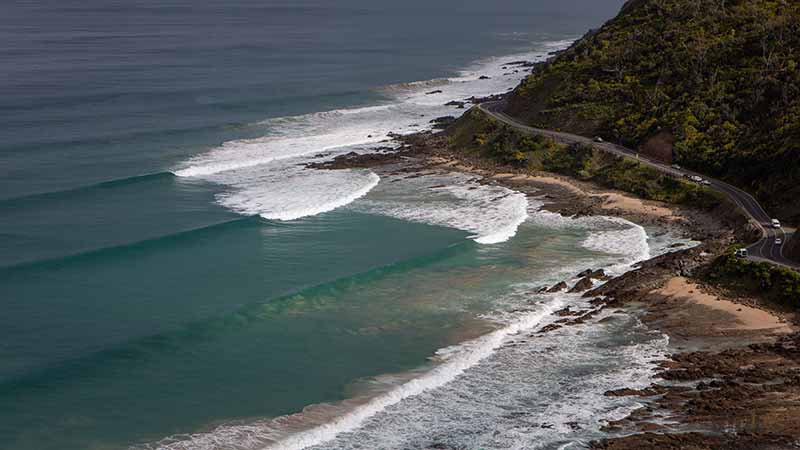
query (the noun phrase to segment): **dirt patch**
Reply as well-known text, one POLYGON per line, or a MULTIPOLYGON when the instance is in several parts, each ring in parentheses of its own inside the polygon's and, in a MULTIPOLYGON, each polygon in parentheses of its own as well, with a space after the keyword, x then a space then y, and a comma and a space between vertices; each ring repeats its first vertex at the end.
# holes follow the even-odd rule
POLYGON ((643 154, 658 160, 669 163, 673 162, 673 152, 674 138, 672 134, 666 131, 661 131, 649 139, 642 145, 641 150, 643 154))
POLYGON ((707 313, 702 315, 704 325, 718 332, 735 331, 756 331, 766 334, 787 334, 793 332, 794 328, 783 319, 774 314, 767 311, 720 298, 716 295, 704 292, 703 288, 689 281, 683 277, 674 277, 669 280, 663 288, 653 291, 653 294, 662 296, 671 301, 689 303, 693 306, 700 306, 707 309, 707 313))

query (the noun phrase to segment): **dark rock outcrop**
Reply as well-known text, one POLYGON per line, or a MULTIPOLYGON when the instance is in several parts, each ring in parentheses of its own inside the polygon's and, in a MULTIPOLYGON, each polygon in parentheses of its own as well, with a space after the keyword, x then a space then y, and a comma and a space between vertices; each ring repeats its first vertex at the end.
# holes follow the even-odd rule
POLYGON ((603 269, 591 270, 593 269, 587 269, 577 274, 577 277, 582 278, 589 277, 587 278, 598 280, 607 280, 611 277, 608 277, 603 269))
POLYGON ((593 283, 590 277, 586 276, 586 277, 580 279, 569 291, 571 293, 577 293, 587 291, 593 287, 593 283))
POLYGON ((439 117, 434 119, 429 122, 433 124, 433 128, 438 129, 445 129, 457 119, 453 116, 445 116, 439 117))

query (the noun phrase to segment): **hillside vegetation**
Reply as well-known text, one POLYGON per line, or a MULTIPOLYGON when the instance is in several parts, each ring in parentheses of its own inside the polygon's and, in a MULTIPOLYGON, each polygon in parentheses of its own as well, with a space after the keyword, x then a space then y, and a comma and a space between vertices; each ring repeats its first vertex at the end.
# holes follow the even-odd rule
POLYGON ((589 136, 596 134, 736 184, 756 194, 771 212, 789 222, 800 223, 800 48, 800 1, 790 0, 630 0, 617 17, 585 37, 547 64, 539 66, 511 95, 507 112, 538 127, 559 129, 589 136))
POLYGON ((453 148, 490 157, 498 162, 526 169, 552 172, 567 175, 585 181, 592 181, 604 186, 633 193, 643 198, 709 209, 728 204, 727 198, 700 185, 671 177, 650 167, 628 159, 622 158, 586 145, 563 145, 541 135, 528 136, 488 116, 477 108, 473 108, 448 129, 450 144, 453 148))
POLYGON ((795 309, 800 308, 800 273, 785 268, 762 262, 749 261, 736 257, 731 248, 727 253, 716 259, 709 272, 706 276, 707 280, 721 285, 728 289, 752 296, 762 296, 780 305, 795 309))

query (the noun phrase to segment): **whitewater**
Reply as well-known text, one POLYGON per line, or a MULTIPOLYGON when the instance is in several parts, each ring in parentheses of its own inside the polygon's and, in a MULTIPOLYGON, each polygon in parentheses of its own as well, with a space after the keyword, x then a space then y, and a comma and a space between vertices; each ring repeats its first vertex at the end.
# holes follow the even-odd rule
POLYGON ((573 277, 581 269, 602 266, 612 275, 627 272, 635 263, 667 250, 654 244, 643 227, 621 219, 602 217, 568 218, 540 210, 542 203, 502 186, 481 183, 473 176, 455 173, 404 178, 395 174, 381 177, 369 170, 314 171, 305 167, 309 162, 323 162, 349 152, 370 153, 377 146, 396 147, 390 133, 411 133, 430 129, 431 118, 461 115, 464 110, 446 103, 508 91, 526 74, 507 63, 511 61, 542 61, 550 52, 567 46, 569 41, 549 43, 536 51, 482 61, 452 78, 400 84, 377 89, 387 98, 385 104, 266 120, 256 125, 266 129, 263 138, 232 141, 192 158, 173 171, 176 176, 198 178, 219 184, 224 190, 215 197, 220 205, 244 215, 257 215, 270 220, 292 221, 341 208, 462 230, 479 245, 504 243, 517 235, 522 226, 579 233, 592 230, 578 245, 594 255, 580 264, 560 265, 556 260, 546 278, 511 286, 507 293, 492 301, 496 309, 479 317, 494 329, 476 338, 437 351, 430 365, 405 375, 375 377, 379 390, 335 404, 310 405, 298 414, 219 426, 209 431, 174 436, 135 449, 191 450, 376 449, 425 448, 435 443, 456 448, 578 448, 597 435, 603 422, 621 418, 640 405, 633 399, 604 397, 603 392, 622 383, 634 387, 648 385, 655 362, 666 350, 666 337, 647 330, 632 317, 614 312, 602 313, 608 324, 565 329, 539 336, 536 331, 556 320, 552 312, 567 306, 586 311, 592 310, 578 294, 531 294, 543 284, 573 277))
MULTIPOLYGON (((523 67, 508 64, 517 61, 542 61, 550 52, 566 47, 571 41, 548 42, 534 51, 479 61, 454 77, 386 86, 373 89, 386 100, 381 104, 269 119, 253 125, 264 129, 264 137, 231 141, 191 158, 172 171, 177 176, 203 179, 224 187, 217 197, 218 204, 241 214, 258 215, 266 219, 290 221, 327 212, 344 207, 368 195, 380 182, 379 176, 368 170, 332 171, 305 169, 305 163, 326 161, 348 152, 371 153, 376 146, 397 147, 392 134, 407 134, 432 129, 431 120, 443 116, 460 116, 466 109, 447 103, 504 92, 517 85, 527 72, 523 67)), ((526 217, 527 204, 524 195, 515 194, 500 207, 491 206, 489 212, 479 207, 458 211, 408 210, 389 204, 358 208, 363 211, 456 228, 469 232, 477 243, 492 244, 509 240, 526 217)), ((460 180, 453 179, 452 197, 464 203, 487 204, 487 198, 496 198, 498 189, 479 185, 457 185, 460 180)))
MULTIPOLYGON (((566 306, 586 313, 594 308, 576 293, 534 294, 539 287, 563 279, 575 283, 574 273, 587 267, 586 262, 553 266, 544 278, 511 286, 507 292, 492 302, 496 307, 479 318, 495 328, 486 334, 437 351, 431 358, 431 365, 408 373, 380 376, 366 384, 379 387, 337 404, 311 405, 296 414, 242 424, 224 425, 207 432, 173 437, 135 449, 192 450, 271 450, 382 449, 427 448, 435 443, 452 448, 580 448, 591 439, 601 436, 601 425, 624 417, 642 404, 632 398, 611 398, 602 394, 621 385, 644 388, 652 381, 654 364, 667 353, 668 338, 641 325, 635 317, 618 311, 602 311, 598 322, 542 334, 536 332, 560 318, 552 313, 566 306)), ((673 239, 653 240, 642 227, 622 219, 606 217, 570 218, 532 208, 523 226, 563 230, 592 230, 580 245, 605 257, 591 257, 591 268, 599 265, 621 274, 643 259, 666 252, 673 239)))

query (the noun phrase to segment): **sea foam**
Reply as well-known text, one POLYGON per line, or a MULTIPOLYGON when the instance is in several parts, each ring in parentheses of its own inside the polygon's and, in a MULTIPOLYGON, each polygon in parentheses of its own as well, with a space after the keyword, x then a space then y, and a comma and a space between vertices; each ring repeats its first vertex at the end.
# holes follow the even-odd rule
POLYGON ((268 421, 259 424, 223 426, 207 433, 200 433, 189 436, 174 436, 156 444, 137 448, 154 448, 162 450, 219 450, 223 448, 242 450, 300 450, 326 442, 341 434, 355 430, 367 420, 386 409, 406 399, 440 387, 452 381, 494 353, 509 337, 534 328, 564 304, 563 299, 548 302, 542 305, 535 311, 519 317, 513 322, 499 329, 462 344, 442 363, 421 376, 410 380, 384 394, 380 395, 321 425, 280 438, 273 442, 281 433, 276 430, 286 419, 280 418, 273 422, 268 421))
POLYGON ((487 185, 478 183, 472 177, 454 172, 446 175, 430 175, 405 179, 401 177, 395 177, 374 191, 370 198, 352 207, 358 211, 375 214, 381 214, 406 220, 459 229, 470 233, 470 238, 481 244, 493 244, 506 241, 515 235, 519 226, 528 218, 529 202, 525 194, 497 185, 487 185))
MULTIPOLYGON (((171 450, 264 450, 283 449, 336 450, 428 448, 437 443, 457 448, 474 446, 487 449, 580 447, 589 440, 603 437, 601 427, 609 421, 618 420, 641 406, 637 399, 604 396, 605 391, 623 386, 641 389, 653 381, 655 362, 667 352, 668 337, 645 329, 633 316, 606 310, 597 319, 612 319, 540 333, 535 331, 559 318, 551 313, 567 305, 584 312, 592 308, 579 294, 533 294, 534 284, 524 283, 511 288, 496 304, 499 310, 484 317, 498 327, 483 336, 437 351, 433 368, 415 373, 413 378, 391 377, 405 381, 369 398, 348 400, 336 405, 319 405, 307 408, 301 413, 239 425, 224 425, 204 433, 176 436, 141 448, 171 450)), ((646 250, 638 245, 648 241, 644 229, 624 220, 606 217, 567 218, 543 211, 531 211, 531 222, 558 228, 588 231, 582 245, 594 251, 610 254, 612 263, 633 265, 636 258, 663 251, 662 247, 646 250)), ((552 267, 550 276, 538 281, 552 283, 563 275, 560 267, 552 267)), ((447 186, 426 186, 432 192, 451 189, 447 186)), ((376 189, 375 196, 379 201, 390 193, 376 189)))
MULTIPOLYGON (((367 176, 368 171, 348 171, 333 177, 320 170, 306 169, 307 174, 301 177, 293 168, 300 167, 311 160, 320 161, 353 151, 364 151, 379 144, 391 144, 392 133, 406 134, 431 129, 430 120, 442 116, 460 116, 465 110, 445 103, 503 92, 519 83, 526 73, 521 67, 504 67, 505 62, 516 60, 541 61, 553 49, 565 46, 566 42, 547 43, 537 51, 481 61, 452 77, 394 85, 376 89, 385 99, 378 104, 263 120, 250 126, 264 129, 264 136, 253 139, 232 140, 189 159, 173 170, 175 176, 200 178, 220 184, 224 190, 218 197, 219 204, 244 214, 255 214, 278 220, 290 220, 322 213, 344 206, 369 193, 367 187, 376 185, 374 176, 367 176), (278 180, 288 172, 292 179, 283 184, 278 180)), ((492 232, 468 229, 465 222, 477 223, 479 218, 462 217, 463 223, 453 225, 476 233, 476 241, 480 243, 494 243, 509 239, 524 219, 521 199, 516 199, 518 205, 511 214, 513 218, 492 232)))

